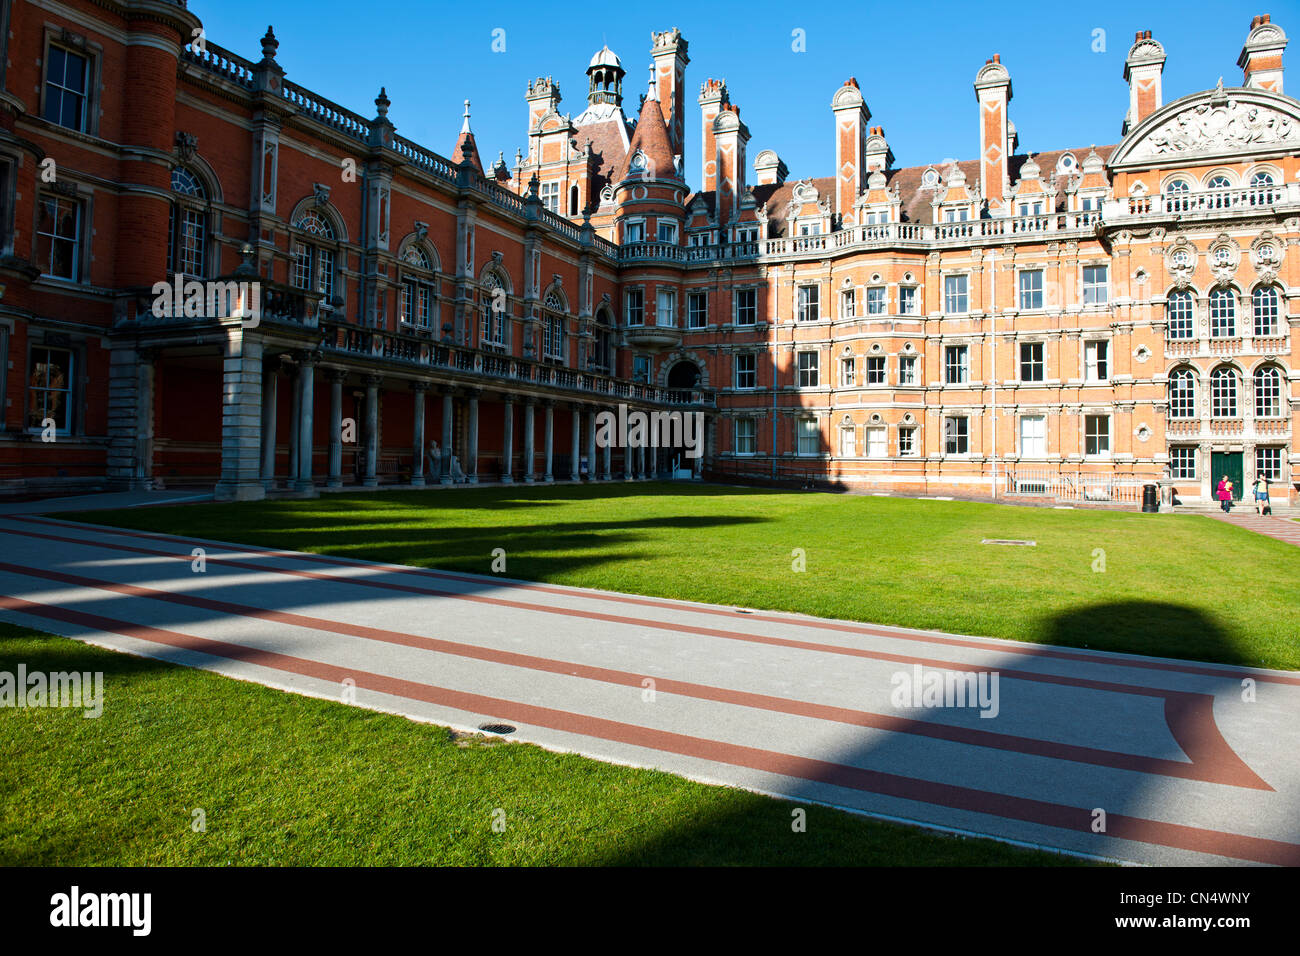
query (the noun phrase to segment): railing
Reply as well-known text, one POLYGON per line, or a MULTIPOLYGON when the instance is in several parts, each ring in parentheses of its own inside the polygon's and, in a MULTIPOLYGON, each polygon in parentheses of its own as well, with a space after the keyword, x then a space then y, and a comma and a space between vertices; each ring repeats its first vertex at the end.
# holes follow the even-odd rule
POLYGON ((1225 212, 1248 212, 1296 201, 1289 186, 1263 186, 1205 190, 1181 193, 1170 193, 1155 195, 1122 197, 1109 204, 1115 216, 1122 217, 1182 215, 1187 214, 1221 214, 1225 212))
POLYGON ((1289 417, 1280 417, 1278 418, 1256 418, 1254 423, 1256 435, 1281 436, 1289 434, 1291 430, 1291 422, 1289 417))
POLYGON ((685 261, 685 250, 675 244, 655 242, 626 243, 619 247, 619 258, 623 261, 629 261, 649 259, 666 259, 674 261, 685 261))
POLYGON ((253 63, 213 43, 205 41, 202 51, 197 51, 190 44, 185 47, 183 53, 184 59, 235 84, 250 90, 254 87, 253 73, 255 68, 253 63))
POLYGON ((284 99, 317 121, 363 142, 368 140, 370 129, 369 121, 357 114, 296 84, 286 80, 282 82, 281 92, 284 99))
POLYGON ((1062 501, 1121 503, 1142 503, 1143 485, 1157 483, 1157 478, 1117 477, 1098 475, 1061 473, 1038 469, 1010 469, 1006 476, 1006 493, 1010 495, 1047 497, 1062 501))
POLYGON ((714 405, 712 393, 706 390, 669 389, 642 383, 629 383, 598 372, 585 372, 495 352, 441 342, 426 337, 323 320, 321 324, 321 347, 327 351, 452 371, 470 375, 539 385, 658 404, 679 405, 714 405))
POLYGON ((413 165, 449 182, 456 182, 455 166, 448 159, 404 137, 394 135, 392 149, 413 165))

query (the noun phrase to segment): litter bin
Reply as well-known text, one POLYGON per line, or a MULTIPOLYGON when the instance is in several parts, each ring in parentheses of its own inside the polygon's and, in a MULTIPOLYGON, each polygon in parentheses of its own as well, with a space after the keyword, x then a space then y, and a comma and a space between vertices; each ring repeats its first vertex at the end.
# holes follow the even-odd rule
POLYGON ((1158 513, 1159 509, 1158 486, 1155 484, 1145 484, 1143 487, 1143 496, 1142 513, 1158 513))

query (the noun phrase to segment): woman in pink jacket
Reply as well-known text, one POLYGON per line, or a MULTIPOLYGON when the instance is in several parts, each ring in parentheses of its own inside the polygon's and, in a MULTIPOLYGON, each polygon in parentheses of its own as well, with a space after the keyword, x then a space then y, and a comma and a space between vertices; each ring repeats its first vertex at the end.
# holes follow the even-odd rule
POLYGON ((1229 512, 1232 495, 1232 484, 1225 474, 1218 485, 1216 493, 1221 503, 1221 507, 1224 512, 1229 512))

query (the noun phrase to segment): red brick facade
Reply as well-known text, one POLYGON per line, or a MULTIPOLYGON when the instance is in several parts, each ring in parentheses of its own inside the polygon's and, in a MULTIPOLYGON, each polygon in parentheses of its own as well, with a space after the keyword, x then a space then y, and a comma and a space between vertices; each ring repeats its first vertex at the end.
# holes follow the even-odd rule
POLYGON ((679 468, 727 477, 823 480, 861 489, 1130 502, 1143 482, 1162 480, 1184 499, 1208 496, 1213 471, 1273 475, 1275 500, 1294 487, 1300 264, 1300 103, 1282 93, 1285 34, 1266 17, 1255 18, 1241 55, 1242 84, 1162 102, 1163 49, 1147 30, 1136 37, 1123 71, 1132 91, 1118 144, 1018 154, 1010 70, 994 55, 975 74, 980 154, 960 163, 899 169, 855 79, 833 93, 826 177, 792 180, 772 148, 748 160, 751 133, 723 82, 705 80, 698 100, 704 156, 685 156, 687 41, 676 29, 655 34, 642 66, 630 70, 607 48, 590 60, 586 109, 562 115, 559 85, 548 76, 527 83, 527 150, 508 162, 480 154, 469 113, 446 157, 397 135, 383 90, 369 118, 294 85, 275 60, 279 41, 268 30, 257 62, 216 46, 183 4, 161 0, 51 3, 5 0, 6 71, 0 96, 1 332, 6 358, 0 489, 215 485, 223 498, 354 484, 628 477, 679 468), (595 413, 622 403, 649 410, 701 411, 707 421, 705 460, 596 447, 595 413), (260 283, 263 309, 256 325, 227 312, 159 317, 153 287, 176 275, 260 283), (648 91, 635 119, 623 111, 623 82, 648 91))

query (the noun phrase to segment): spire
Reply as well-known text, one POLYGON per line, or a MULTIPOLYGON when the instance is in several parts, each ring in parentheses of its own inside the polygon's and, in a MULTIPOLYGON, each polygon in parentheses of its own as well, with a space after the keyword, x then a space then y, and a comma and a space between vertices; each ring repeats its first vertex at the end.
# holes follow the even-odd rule
POLYGON ((462 125, 456 145, 451 158, 457 164, 469 163, 482 175, 483 170, 474 138, 470 128, 470 101, 466 98, 462 125))
POLYGON ((652 67, 652 75, 648 94, 642 104, 639 118, 631 139, 626 156, 613 181, 620 182, 632 176, 643 176, 656 179, 680 179, 666 121, 656 93, 652 67))
POLYGON ((658 96, 655 67, 653 63, 649 67, 650 76, 649 79, 649 87, 647 95, 647 101, 653 101, 658 102, 658 96))

